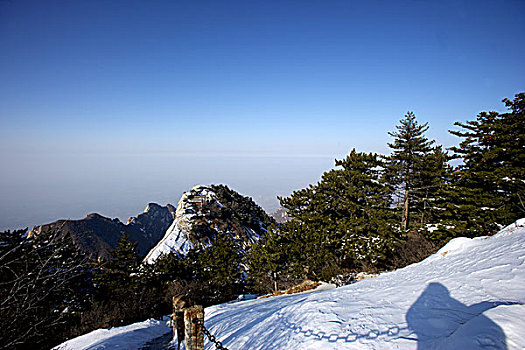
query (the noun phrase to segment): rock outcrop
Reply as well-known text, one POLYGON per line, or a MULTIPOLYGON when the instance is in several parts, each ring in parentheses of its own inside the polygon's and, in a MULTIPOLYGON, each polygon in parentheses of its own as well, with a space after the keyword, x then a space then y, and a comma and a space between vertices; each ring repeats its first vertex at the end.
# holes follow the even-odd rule
POLYGON ((164 207, 154 203, 149 203, 145 208, 144 212, 135 217, 130 217, 127 222, 127 225, 137 225, 142 228, 144 232, 153 237, 153 236, 157 237, 160 231, 163 234, 173 221, 175 216, 175 207, 169 203, 164 207))
POLYGON ((292 219, 288 216, 288 210, 282 207, 279 207, 276 211, 269 215, 278 223, 284 223, 292 219))
POLYGON ((241 249, 246 250, 264 234, 269 224, 274 222, 251 198, 243 196, 223 185, 214 185, 208 186, 198 185, 191 190, 183 194, 177 206, 173 222, 157 245, 149 252, 144 260, 148 263, 154 263, 162 254, 175 253, 181 256, 185 256, 189 250, 195 247, 205 248, 210 246, 217 235, 223 234, 232 237, 241 249))

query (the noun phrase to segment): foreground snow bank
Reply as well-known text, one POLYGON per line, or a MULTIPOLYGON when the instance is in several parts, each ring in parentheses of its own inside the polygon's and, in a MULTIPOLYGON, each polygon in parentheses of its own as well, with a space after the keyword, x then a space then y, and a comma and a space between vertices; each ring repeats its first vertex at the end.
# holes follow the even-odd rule
MULTIPOLYGON (((438 252, 419 263, 344 287, 307 294, 288 295, 213 306, 206 309, 206 326, 228 349, 462 349, 525 349, 525 317, 525 219, 508 227, 493 237, 458 238, 451 241, 438 252)), ((94 342, 85 343, 77 338, 66 343, 69 349, 91 349, 116 348, 113 344, 127 344, 119 347, 133 349, 138 347, 132 333, 123 332, 114 335, 108 334, 94 342)), ((206 341, 206 349, 213 349, 214 345, 206 341)), ((158 329, 159 325, 153 324, 145 328, 158 329)))
POLYGON ((463 238, 454 239, 434 255, 419 263, 338 289, 306 295, 284 296, 266 300, 249 301, 233 305, 218 305, 206 309, 206 325, 229 349, 417 349, 475 349, 479 348, 508 349, 525 349, 525 306, 525 233, 524 220, 508 227, 493 237, 463 238))
POLYGON ((54 350, 69 350, 88 349, 92 350, 111 349, 141 349, 148 343, 171 332, 169 325, 169 318, 165 317, 162 321, 152 319, 126 326, 107 329, 99 329, 68 341, 54 348, 54 350))

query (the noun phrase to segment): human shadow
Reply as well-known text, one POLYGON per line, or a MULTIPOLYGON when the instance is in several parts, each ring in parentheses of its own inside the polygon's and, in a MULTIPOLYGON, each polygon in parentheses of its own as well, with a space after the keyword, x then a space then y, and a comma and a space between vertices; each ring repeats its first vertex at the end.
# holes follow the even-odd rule
POLYGON ((447 288, 439 283, 430 283, 406 314, 406 319, 409 329, 417 335, 418 350, 435 349, 507 349, 505 333, 499 326, 482 313, 496 306, 514 304, 506 302, 490 302, 486 301, 468 306, 451 297, 447 288))

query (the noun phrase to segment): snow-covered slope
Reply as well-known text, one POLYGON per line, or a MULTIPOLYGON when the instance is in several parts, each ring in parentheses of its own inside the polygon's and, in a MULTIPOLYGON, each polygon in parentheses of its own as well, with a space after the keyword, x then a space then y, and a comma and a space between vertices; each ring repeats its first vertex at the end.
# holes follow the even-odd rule
POLYGON ((144 260, 149 263, 153 263, 162 253, 167 254, 171 252, 175 252, 181 255, 185 255, 193 246, 192 242, 189 239, 189 234, 192 223, 192 219, 195 215, 195 211, 191 206, 190 198, 193 190, 203 196, 207 201, 215 201, 215 194, 207 188, 203 186, 196 186, 190 191, 184 193, 178 203, 175 214, 175 218, 171 225, 167 230, 164 236, 157 244, 147 255, 144 260))
MULTIPOLYGON (((520 220, 494 236, 470 239, 458 238, 451 241, 436 254, 419 263, 344 287, 326 291, 256 300, 213 306, 206 309, 206 326, 228 349, 459 349, 525 349, 525 220, 520 220)), ((120 335, 108 336, 105 340, 98 336, 93 342, 94 332, 63 344, 65 349, 97 349, 110 342, 125 341, 120 335)), ((130 340, 127 344, 130 349, 140 347, 130 340)), ((213 344, 206 342, 206 349, 214 349, 213 344)), ((142 344, 147 342, 149 338, 143 337, 142 344)))
POLYGON ((169 318, 165 316, 163 320, 157 320, 151 319, 146 321, 140 322, 125 326, 106 329, 99 329, 82 336, 70 340, 54 348, 56 350, 89 349, 93 350, 112 349, 141 349, 146 344, 155 342, 156 339, 165 338, 167 334, 172 332, 169 326, 169 318))
MULTIPOLYGON (((152 250, 147 254, 144 261, 151 264, 162 255, 174 252, 183 256, 196 244, 207 247, 212 244, 213 235, 221 233, 231 236, 244 250, 259 239, 260 233, 266 231, 265 225, 260 221, 256 228, 250 227, 233 215, 232 212, 239 209, 240 205, 235 209, 229 208, 227 203, 221 203, 220 199, 211 186, 197 185, 183 195, 179 201, 176 209, 174 221, 167 230, 164 236, 152 250), (196 228, 200 229, 199 238, 195 233, 196 228)), ((255 212, 250 214, 257 220, 262 220, 255 212)), ((243 197, 237 193, 238 198, 243 197)), ((229 202, 236 200, 232 198, 229 202)))

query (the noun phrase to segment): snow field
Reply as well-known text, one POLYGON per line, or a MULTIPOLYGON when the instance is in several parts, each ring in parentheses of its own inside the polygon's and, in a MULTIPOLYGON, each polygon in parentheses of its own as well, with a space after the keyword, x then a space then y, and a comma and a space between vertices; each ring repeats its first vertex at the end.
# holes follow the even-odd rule
POLYGON ((225 304, 206 308, 206 322, 208 329, 220 339, 229 349, 371 349, 480 349, 484 348, 503 349, 525 349, 525 342, 521 336, 525 331, 525 316, 523 312, 525 298, 525 234, 524 221, 509 227, 493 237, 463 238, 454 239, 434 255, 419 263, 338 289, 304 295, 284 296, 235 304, 225 304))
MULTIPOLYGON (((521 219, 492 237, 464 238, 454 239, 433 255, 422 262, 341 288, 217 305, 205 309, 205 326, 229 349, 482 349, 525 349, 525 220, 521 219)), ((141 348, 136 344, 144 344, 162 333, 170 332, 166 325, 150 320, 138 324, 107 330, 98 330, 62 344, 62 349, 107 349, 119 347, 129 349, 141 348)), ((215 349, 214 345, 206 340, 205 349, 215 349)))

